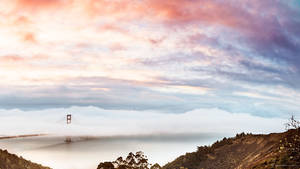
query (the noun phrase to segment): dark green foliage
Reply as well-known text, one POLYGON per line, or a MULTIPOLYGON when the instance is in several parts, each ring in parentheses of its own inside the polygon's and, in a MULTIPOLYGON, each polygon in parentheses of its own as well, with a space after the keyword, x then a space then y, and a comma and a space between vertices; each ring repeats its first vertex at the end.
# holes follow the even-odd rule
POLYGON ((162 167, 157 163, 156 163, 149 168, 151 169, 162 169, 162 167))
POLYGON ((98 169, 102 168, 103 169, 114 169, 114 165, 110 162, 103 162, 105 163, 101 163, 98 165, 98 169))
POLYGON ((148 161, 147 157, 143 154, 144 153, 140 151, 135 153, 134 155, 131 151, 126 158, 127 159, 123 159, 122 157, 117 158, 116 160, 112 162, 108 162, 100 163, 97 168, 98 169, 161 169, 161 168, 158 164, 154 164, 152 167, 148 162, 148 161))

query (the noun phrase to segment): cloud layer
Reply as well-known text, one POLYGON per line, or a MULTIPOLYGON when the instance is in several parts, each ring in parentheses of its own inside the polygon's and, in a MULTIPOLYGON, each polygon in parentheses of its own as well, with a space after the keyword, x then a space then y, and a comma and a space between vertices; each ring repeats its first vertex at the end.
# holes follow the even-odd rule
POLYGON ((267 117, 286 117, 293 113, 300 116, 299 96, 300 78, 300 38, 299 3, 295 0, 282 1, 278 0, 231 0, 227 1, 215 0, 175 0, 169 1, 147 0, 4 0, 0 2, 0 107, 4 109, 14 109, 31 110, 78 106, 94 106, 106 109, 133 110, 147 110, 171 113, 182 113, 201 108, 216 108, 235 113, 245 113, 267 117))
POLYGON ((107 110, 94 107, 73 107, 65 109, 52 109, 28 112, 19 110, 0 110, 1 118, 0 131, 1 135, 14 135, 38 133, 54 135, 79 135, 110 136, 147 135, 172 134, 191 134, 189 135, 205 134, 218 137, 221 136, 232 136, 237 133, 244 132, 260 133, 279 132, 284 130, 284 124, 287 120, 280 118, 265 118, 243 114, 235 114, 218 109, 198 109, 181 114, 169 114, 152 111, 141 111, 107 110), (72 112, 72 125, 66 125, 66 113, 72 112))

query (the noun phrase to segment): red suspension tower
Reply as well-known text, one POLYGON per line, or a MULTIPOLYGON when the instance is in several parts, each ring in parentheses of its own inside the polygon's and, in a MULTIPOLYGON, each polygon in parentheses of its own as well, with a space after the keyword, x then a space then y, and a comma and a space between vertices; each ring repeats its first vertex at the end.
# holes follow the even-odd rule
MULTIPOLYGON (((67 120, 66 118, 67 122, 67 125, 71 124, 72 115, 71 114, 67 114, 67 120)), ((65 140, 66 143, 71 143, 72 141, 70 136, 67 136, 65 140)))
POLYGON ((71 114, 67 114, 67 124, 71 124, 71 116, 72 118, 71 114))

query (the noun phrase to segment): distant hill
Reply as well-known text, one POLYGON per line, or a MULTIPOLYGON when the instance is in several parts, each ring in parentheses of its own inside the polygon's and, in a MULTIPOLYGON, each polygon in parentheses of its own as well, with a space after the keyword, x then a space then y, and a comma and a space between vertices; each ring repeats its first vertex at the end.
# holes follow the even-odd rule
POLYGON ((257 169, 268 168, 266 169, 277 168, 300 169, 300 129, 293 129, 283 133, 274 133, 266 135, 240 134, 233 138, 225 138, 221 141, 218 141, 211 146, 198 147, 197 152, 187 153, 179 157, 175 160, 165 165, 162 169, 183 169, 187 168, 190 169, 257 169))
POLYGON ((31 162, 22 158, 23 157, 19 157, 13 154, 8 153, 6 150, 0 150, 0 169, 50 169, 49 167, 45 167, 41 165, 34 163, 31 162))

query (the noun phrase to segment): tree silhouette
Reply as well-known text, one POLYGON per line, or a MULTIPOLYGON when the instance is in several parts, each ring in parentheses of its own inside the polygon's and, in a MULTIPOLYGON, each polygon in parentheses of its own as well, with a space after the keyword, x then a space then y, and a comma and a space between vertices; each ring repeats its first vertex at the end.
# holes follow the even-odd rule
POLYGON ((130 152, 126 158, 124 159, 121 157, 117 158, 115 161, 111 162, 104 162, 99 164, 97 169, 161 169, 161 167, 157 164, 153 165, 153 166, 148 163, 148 159, 147 158, 144 154, 143 152, 139 151, 140 152, 136 152, 136 154, 130 152))
POLYGON ((294 115, 292 115, 290 119, 289 117, 289 120, 286 124, 285 122, 285 126, 286 130, 293 129, 299 129, 300 127, 300 122, 295 119, 294 115))

